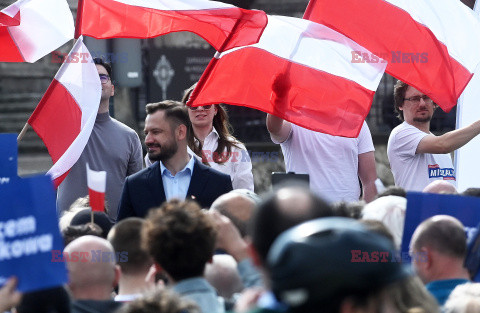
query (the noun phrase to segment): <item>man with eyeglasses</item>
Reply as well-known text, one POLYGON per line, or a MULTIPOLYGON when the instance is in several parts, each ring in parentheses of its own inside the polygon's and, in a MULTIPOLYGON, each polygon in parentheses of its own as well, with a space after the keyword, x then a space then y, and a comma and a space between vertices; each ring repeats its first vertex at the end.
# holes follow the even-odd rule
POLYGON ((456 181, 454 169, 450 153, 464 145, 480 133, 480 120, 463 128, 448 132, 440 136, 436 136, 430 132, 430 122, 437 106, 428 96, 411 86, 401 81, 397 81, 394 90, 395 111, 398 118, 404 122, 392 130, 388 143, 387 152, 396 187, 400 186, 408 191, 422 191, 430 183, 436 180, 444 180, 456 186, 456 181))
POLYGON ((69 209, 70 205, 77 199, 88 195, 86 172, 86 163, 93 171, 107 171, 106 198, 109 218, 114 222, 124 183, 126 177, 141 170, 143 165, 141 141, 135 131, 117 120, 110 117, 109 112, 109 105, 110 99, 114 94, 115 89, 111 78, 112 72, 110 64, 99 58, 95 58, 94 61, 98 71, 102 87, 100 102, 96 120, 88 142, 78 161, 71 169, 68 175, 59 187, 57 193, 57 208, 60 214, 69 209))

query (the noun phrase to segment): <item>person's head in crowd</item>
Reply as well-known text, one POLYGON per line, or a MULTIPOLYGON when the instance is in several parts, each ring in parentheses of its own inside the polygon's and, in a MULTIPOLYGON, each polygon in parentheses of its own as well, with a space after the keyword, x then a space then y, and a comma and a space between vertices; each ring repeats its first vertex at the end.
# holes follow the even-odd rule
POLYGON ((462 195, 467 196, 480 197, 480 188, 470 187, 472 188, 467 188, 466 190, 462 192, 462 195))
POLYGON ((392 195, 406 198, 406 191, 404 188, 396 186, 388 186, 385 190, 377 194, 376 198, 379 198, 392 195))
POLYGON ((363 201, 352 202, 348 202, 343 201, 333 204, 333 209, 335 213, 335 216, 347 217, 355 219, 360 219, 361 217, 361 213, 365 205, 363 201))
POLYGON ((112 288, 117 285, 120 273, 120 271, 116 264, 115 256, 115 252, 111 244, 103 238, 87 235, 79 238, 71 242, 63 251, 72 257, 78 255, 78 262, 67 262, 69 281, 68 285, 74 299, 77 300, 110 300, 112 288))
POLYGON ((68 226, 64 229, 61 231, 64 242, 64 246, 66 246, 71 242, 76 239, 82 236, 89 235, 95 236, 102 237, 102 230, 99 225, 89 223, 87 224, 78 225, 72 226, 68 226))
POLYGON ((144 249, 141 243, 141 233, 145 220, 140 218, 132 217, 121 221, 113 227, 108 235, 108 240, 112 245, 115 251, 118 256, 117 263, 121 270, 121 274, 118 286, 118 295, 125 295, 138 294, 151 287, 145 279, 149 270, 153 263, 152 259, 148 252, 144 249))
MULTIPOLYGON (((73 225, 80 225, 79 220, 80 216, 76 218, 76 223, 72 225, 72 221, 78 213, 87 209, 91 210, 90 202, 88 194, 87 196, 79 198, 73 202, 67 211, 63 212, 60 218, 59 222, 59 226, 61 231, 67 227, 73 225)), ((94 222, 97 223, 97 219, 96 218, 100 215, 104 215, 99 212, 94 212, 94 218, 95 218, 94 222)), ((104 214, 108 217, 107 213, 108 211, 108 204, 105 200, 105 209, 104 214)), ((101 236, 106 238, 108 231, 101 236)), ((89 220, 80 224, 85 224, 91 221, 89 220)), ((108 230, 111 228, 111 224, 110 227, 107 227, 108 230)), ((102 220, 103 222, 103 217, 100 217, 102 220)), ((82 221, 84 220, 82 216, 82 221)))
POLYGON ((153 259, 155 264, 159 271, 163 270, 174 283, 186 279, 196 277, 202 277, 205 269, 206 263, 211 261, 214 253, 217 233, 215 225, 209 216, 203 212, 198 204, 192 201, 180 201, 175 199, 165 203, 157 209, 150 210, 142 230, 142 243, 153 259))
POLYGON ((368 230, 378 234, 382 235, 388 239, 395 245, 395 241, 393 235, 385 225, 384 223, 378 220, 377 220, 362 219, 358 221, 368 230))
POLYGON ((410 244, 410 252, 412 255, 412 263, 415 270, 424 283, 429 283, 433 281, 451 279, 469 279, 468 271, 463 266, 467 248, 466 241, 467 240, 463 225, 460 221, 453 217, 445 215, 437 215, 426 220, 417 227, 412 236, 410 244), (420 255, 424 257, 415 257, 420 255))
POLYGON ((242 291, 243 285, 237 269, 237 263, 233 257, 227 254, 218 254, 213 256, 213 262, 208 264, 207 265, 205 271, 205 277, 217 291, 219 296, 223 297, 225 299, 231 299, 234 294, 242 291))
POLYGON ((443 308, 443 313, 475 313, 480 312, 480 283, 467 283, 458 286, 452 291, 450 295, 443 308))
MULTIPOLYGON (((109 218, 107 214, 103 212, 93 212, 93 216, 94 216, 93 220, 95 224, 99 226, 101 230, 101 237, 105 239, 113 225, 109 218)), ((87 224, 91 222, 91 209, 84 209, 77 212, 73 217, 70 223, 70 226, 78 226, 87 224)))
MULTIPOLYGON (((233 136, 233 129, 229 121, 227 110, 224 104, 213 104, 215 105, 210 105, 194 107, 188 107, 188 112, 189 118, 192 124, 192 131, 188 137, 188 145, 196 155, 203 157, 202 148, 203 148, 202 141, 198 139, 198 134, 200 130, 207 129, 211 130, 213 126, 218 133, 218 145, 215 151, 211 151, 212 161, 219 164, 225 163, 228 159, 233 147, 238 147, 240 142, 233 136), (225 155, 225 149, 227 153, 225 155)), ((186 104, 197 84, 196 83, 189 88, 185 90, 184 95, 182 99, 182 103, 186 104)), ((203 163, 207 163, 209 160, 203 159, 203 163)))
POLYGON ((304 313, 323 312, 329 313, 340 312, 396 312, 392 297, 386 288, 402 283, 412 274, 399 262, 392 262, 389 258, 396 252, 393 243, 383 236, 367 230, 358 222, 352 219, 341 217, 325 217, 303 223, 292 228, 279 235, 273 244, 267 256, 267 263, 270 273, 272 290, 278 299, 289 306, 289 312, 300 312, 304 313), (355 260, 355 256, 351 251, 359 251, 358 256, 368 254, 372 256, 376 253, 383 252, 387 262, 363 262, 355 260))
POLYGON ((179 102, 170 100, 166 100, 161 102, 146 104, 146 110, 147 116, 145 122, 145 144, 147 147, 149 159, 153 161, 161 161, 164 163, 176 158, 179 154, 187 155, 187 140, 188 134, 191 130, 191 124, 188 115, 187 110, 183 104, 179 102))
POLYGON ((390 302, 395 309, 393 312, 420 313, 438 313, 440 309, 436 300, 427 290, 420 279, 416 275, 407 278, 399 282, 386 287, 385 291, 390 302))
POLYGON ((111 65, 102 58, 94 58, 93 60, 97 69, 99 76, 101 84, 102 90, 100 101, 100 105, 97 113, 104 113, 109 111, 109 102, 110 98, 114 96, 115 92, 115 89, 112 76, 112 69, 111 65))
POLYGON ((56 287, 54 288, 44 289, 39 291, 29 292, 24 294, 20 303, 16 308, 16 313, 70 313, 71 309, 70 308, 71 304, 70 297, 68 293, 64 287, 56 287))
POLYGON ((362 219, 371 220, 377 220, 382 222, 391 232, 394 238, 395 245, 399 250, 401 243, 405 219, 407 199, 399 196, 384 196, 369 203, 365 206, 362 212, 362 219))
POLYGON ((306 185, 300 184, 295 185, 281 186, 270 194, 265 197, 263 201, 259 204, 252 220, 250 231, 253 249, 256 255, 255 261, 260 264, 264 264, 271 245, 278 235, 287 229, 308 220, 322 217, 333 216, 334 212, 331 205, 312 193, 306 185))
POLYGON ((445 181, 441 180, 435 180, 425 187, 423 190, 424 193, 445 194, 458 194, 458 192, 456 188, 451 184, 445 181))
POLYGON ((116 313, 201 313, 200 309, 192 302, 181 298, 176 294, 168 290, 157 290, 150 292, 135 300, 128 303, 118 310, 116 313))
POLYGON ((212 203, 211 209, 217 211, 230 219, 240 232, 243 238, 247 235, 248 224, 253 214, 256 205, 259 201, 258 195, 246 189, 236 189, 219 197, 212 203))

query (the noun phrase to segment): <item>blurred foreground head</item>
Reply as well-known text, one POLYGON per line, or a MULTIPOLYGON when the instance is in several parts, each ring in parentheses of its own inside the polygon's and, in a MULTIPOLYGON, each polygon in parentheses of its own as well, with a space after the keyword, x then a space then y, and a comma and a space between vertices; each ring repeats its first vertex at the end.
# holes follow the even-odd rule
POLYGON ((267 264, 270 273, 272 289, 276 297, 289 306, 291 312, 356 312, 358 308, 365 312, 386 312, 385 304, 394 307, 391 302, 387 301, 389 297, 386 287, 398 282, 406 280, 411 274, 398 262, 390 262, 395 250, 392 242, 383 236, 366 230, 360 223, 351 219, 338 217, 327 217, 318 219, 301 224, 286 231, 277 238, 268 253, 267 264), (369 261, 362 261, 364 253, 370 256, 369 261))

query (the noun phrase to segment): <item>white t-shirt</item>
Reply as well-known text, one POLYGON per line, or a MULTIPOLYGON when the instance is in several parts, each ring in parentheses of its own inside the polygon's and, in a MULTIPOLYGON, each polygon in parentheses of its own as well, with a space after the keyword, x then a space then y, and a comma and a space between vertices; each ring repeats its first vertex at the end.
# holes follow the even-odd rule
POLYGON ((390 135, 387 148, 388 157, 396 186, 400 186, 408 191, 422 191, 430 183, 436 180, 442 179, 456 185, 454 170, 450 154, 430 154, 426 153, 420 154, 416 154, 416 150, 421 140, 428 134, 405 122, 393 129, 390 135))
MULTIPOLYGON (((290 134, 284 142, 280 143, 285 160, 286 171, 301 174, 309 174, 310 180, 310 189, 324 199, 332 202, 345 201, 349 202, 354 201, 358 201, 360 196, 360 186, 358 176, 358 155, 369 152, 374 151, 374 147, 368 125, 364 122, 358 138, 351 138, 339 137, 312 131, 293 124, 290 134)), ((278 143, 272 138, 273 143, 278 143)))

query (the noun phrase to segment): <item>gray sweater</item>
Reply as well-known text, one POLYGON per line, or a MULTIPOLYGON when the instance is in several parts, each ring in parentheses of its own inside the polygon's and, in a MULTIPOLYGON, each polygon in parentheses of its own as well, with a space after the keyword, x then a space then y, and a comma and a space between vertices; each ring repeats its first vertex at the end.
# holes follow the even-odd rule
POLYGON ((109 217, 115 221, 124 182, 126 177, 137 172, 142 169, 143 162, 142 155, 142 149, 140 139, 135 131, 122 123, 110 117, 108 113, 98 114, 89 140, 79 159, 71 169, 68 175, 58 188, 57 193, 57 209, 61 215, 78 198, 88 195, 88 191, 86 173, 86 164, 89 164, 90 169, 97 171, 107 171, 106 199, 109 209, 109 217))

